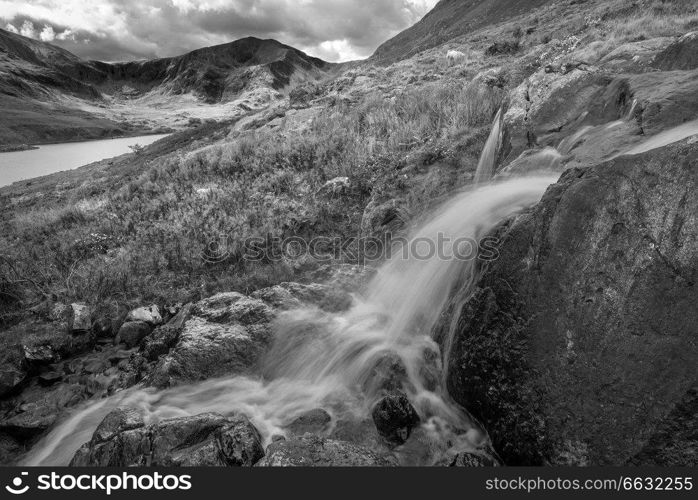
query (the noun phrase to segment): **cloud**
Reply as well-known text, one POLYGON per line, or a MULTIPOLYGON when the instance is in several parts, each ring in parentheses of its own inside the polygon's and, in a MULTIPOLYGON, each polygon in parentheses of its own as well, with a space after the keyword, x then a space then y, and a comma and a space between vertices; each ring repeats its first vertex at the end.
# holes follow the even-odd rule
POLYGON ((85 58, 114 61, 173 56, 206 46, 223 43, 247 36, 275 39, 327 60, 337 61, 368 57, 379 44, 418 21, 438 0, 131 0, 39 0, 32 2, 0 0, 0 25, 11 31, 57 44, 85 58))
POLYGON ((45 25, 43 29, 39 35, 40 40, 46 42, 51 42, 55 40, 56 36, 55 32, 52 26, 45 25))
POLYGON ((19 34, 26 37, 33 38, 37 38, 37 32, 32 22, 30 21, 26 20, 19 29, 19 34))

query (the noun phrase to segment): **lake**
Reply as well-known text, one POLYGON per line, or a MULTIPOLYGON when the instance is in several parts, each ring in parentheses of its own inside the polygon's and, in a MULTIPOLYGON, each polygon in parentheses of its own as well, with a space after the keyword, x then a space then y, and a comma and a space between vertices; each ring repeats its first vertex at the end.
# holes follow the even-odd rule
POLYGON ((129 146, 137 144, 146 146, 168 135, 164 134, 122 138, 65 143, 48 145, 42 145, 37 149, 16 152, 0 153, 0 186, 6 186, 20 180, 24 180, 42 176, 57 172, 74 169, 94 162, 118 156, 131 152, 129 146))

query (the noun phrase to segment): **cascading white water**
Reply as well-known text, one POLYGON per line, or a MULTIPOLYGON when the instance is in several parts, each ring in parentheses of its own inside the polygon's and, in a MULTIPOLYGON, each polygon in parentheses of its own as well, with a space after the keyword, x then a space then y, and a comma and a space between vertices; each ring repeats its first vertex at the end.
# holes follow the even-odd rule
POLYGON ((593 129, 593 127, 588 125, 582 127, 577 131, 573 134, 569 136, 564 138, 560 143, 556 149, 562 155, 569 155, 575 147, 577 147, 581 139, 593 129))
MULTIPOLYGON (((457 195, 437 211, 429 221, 411 235, 408 256, 399 250, 378 272, 364 296, 355 298, 354 306, 345 313, 329 314, 316 309, 302 309, 283 313, 275 323, 275 340, 259 371, 258 378, 234 376, 158 392, 152 389, 131 389, 108 399, 89 403, 58 426, 36 446, 23 462, 27 465, 66 465, 79 446, 88 440, 101 419, 114 408, 126 406, 139 408, 148 421, 211 412, 227 415, 239 412, 247 415, 268 441, 273 434, 284 434, 283 426, 305 411, 324 407, 336 420, 370 418, 370 409, 378 396, 374 382, 376 364, 387 356, 400 359, 407 373, 403 388, 422 418, 425 431, 443 451, 455 441, 473 449, 488 438, 447 395, 441 382, 440 348, 432 337, 432 332, 455 286, 474 282, 477 266, 476 253, 465 247, 479 241, 506 218, 539 201, 546 188, 557 180, 555 175, 514 179, 475 188, 457 195), (454 246, 459 237, 462 245, 454 246)), ((446 349, 452 343, 446 338, 446 349)))
POLYGON ((502 124, 503 114, 502 108, 500 108, 495 116, 490 133, 480 157, 474 180, 475 184, 479 185, 487 182, 493 177, 497 155, 501 147, 502 124))
POLYGON ((496 174, 495 179, 529 176, 538 176, 543 175, 546 173, 559 172, 563 169, 561 164, 563 157, 557 149, 550 147, 546 147, 541 149, 524 151, 518 158, 508 165, 500 170, 496 174))
POLYGON ((693 120, 661 132, 653 136, 622 154, 625 155, 632 155, 639 154, 671 144, 698 134, 698 120, 693 120))

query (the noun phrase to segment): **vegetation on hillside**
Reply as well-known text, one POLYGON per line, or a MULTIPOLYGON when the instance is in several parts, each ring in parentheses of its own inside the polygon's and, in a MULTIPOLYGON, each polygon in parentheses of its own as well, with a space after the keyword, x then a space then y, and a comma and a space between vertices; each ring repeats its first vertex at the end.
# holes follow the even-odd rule
MULTIPOLYGON (((147 301, 177 302, 225 289, 246 291, 293 278, 298 266, 288 261, 246 262, 236 252, 246 238, 322 237, 357 237, 364 209, 370 200, 400 199, 405 211, 414 213, 456 186, 467 182, 477 160, 471 153, 480 149, 503 95, 501 88, 463 81, 446 85, 437 82, 387 101, 372 93, 356 106, 340 105, 323 110, 308 127, 282 134, 270 128, 242 132, 233 140, 224 139, 199 148, 196 142, 188 153, 173 153, 140 162, 143 169, 114 183, 101 179, 83 182, 60 199, 60 203, 43 203, 40 196, 27 212, 6 210, 13 216, 5 220, 0 281, 5 306, 27 306, 49 296, 116 307, 120 303, 147 301), (225 234, 233 253, 221 263, 204 258, 211 243, 219 242, 225 234), (336 177, 348 177, 350 189, 339 199, 322 191, 323 184, 336 177), (429 175, 432 166, 437 165, 444 176, 429 175)), ((142 150, 124 161, 135 162, 147 154, 142 150)), ((4 321, 13 319, 12 307, 5 307, 4 321)))
POLYGON ((448 44, 465 52, 465 60, 451 66, 442 47, 387 67, 355 66, 313 90, 314 97, 326 97, 311 122, 291 127, 262 126, 248 130, 233 123, 205 123, 195 130, 177 134, 142 151, 101 165, 20 185, 0 195, 0 323, 10 324, 21 320, 29 309, 49 296, 64 301, 84 301, 111 311, 146 301, 179 302, 225 290, 249 291, 281 281, 299 278, 308 263, 283 261, 249 262, 239 258, 242 243, 249 237, 274 238, 297 236, 349 237, 359 235, 365 211, 393 200, 406 222, 417 218, 444 195, 469 182, 492 119, 507 92, 540 67, 544 58, 536 56, 556 49, 551 40, 573 37, 579 53, 595 62, 623 43, 659 36, 679 35, 698 27, 698 8, 687 1, 643 0, 631 4, 576 0, 549 5, 491 30, 448 44), (203 258, 224 234, 231 254, 224 260, 203 258), (348 177, 350 187, 337 196, 322 189, 329 180, 348 177), (347 79, 357 89, 350 99, 334 99, 331 92, 347 79), (485 78, 471 80, 481 70, 489 70, 485 78), (389 99, 381 86, 396 89, 389 99), (499 49, 485 53, 497 41, 499 49), (363 88, 356 82, 369 79, 363 88))

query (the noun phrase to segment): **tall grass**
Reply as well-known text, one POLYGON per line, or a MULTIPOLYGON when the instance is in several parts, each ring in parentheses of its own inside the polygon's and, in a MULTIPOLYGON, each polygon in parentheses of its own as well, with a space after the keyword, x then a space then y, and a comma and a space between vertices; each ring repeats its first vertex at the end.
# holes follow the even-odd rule
POLYGON ((364 210, 370 199, 401 199, 406 213, 454 188, 452 175, 474 170, 477 152, 503 96, 503 90, 478 83, 437 83, 407 92, 390 101, 373 94, 354 105, 340 105, 324 109, 309 125, 280 133, 267 129, 252 130, 186 154, 174 153, 145 163, 142 172, 110 193, 95 192, 93 197, 77 198, 90 191, 82 188, 66 194, 64 204, 17 214, 8 226, 7 249, 3 251, 18 277, 0 276, 0 289, 6 302, 30 304, 45 294, 54 294, 62 300, 80 300, 112 307, 144 301, 181 302, 222 290, 248 291, 298 277, 293 262, 245 262, 234 252, 225 262, 211 262, 202 258, 209 244, 227 234, 230 247, 238 250, 247 237, 267 238, 328 236, 346 237, 358 235, 364 210), (349 177, 351 188, 339 198, 323 196, 320 189, 330 178, 349 177), (437 164, 437 174, 427 175, 431 165, 437 164), (462 165, 466 157, 472 157, 472 164, 462 165))
POLYGON ((679 36, 691 31, 698 30, 698 6, 695 2, 680 0, 645 0, 636 2, 620 2, 616 4, 607 5, 603 4, 594 11, 586 15, 584 21, 580 23, 585 39, 591 42, 585 52, 585 56, 591 61, 597 61, 625 43, 636 42, 653 38, 679 36))

